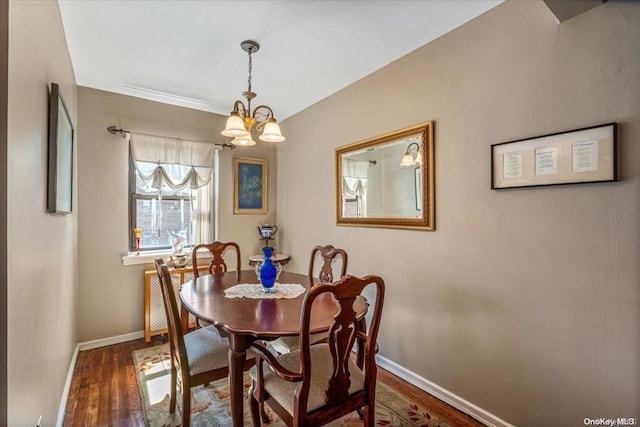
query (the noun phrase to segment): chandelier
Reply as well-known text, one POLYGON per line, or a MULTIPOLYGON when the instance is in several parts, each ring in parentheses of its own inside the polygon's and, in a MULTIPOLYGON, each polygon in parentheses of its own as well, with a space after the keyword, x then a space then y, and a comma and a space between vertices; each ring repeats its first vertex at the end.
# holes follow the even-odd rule
POLYGON ((407 166, 414 166, 417 164, 419 167, 422 163, 422 154, 420 146, 417 142, 411 142, 408 146, 400 164, 400 166, 406 167, 407 166))
POLYGON ((241 100, 236 100, 232 111, 221 134, 225 136, 234 138, 231 143, 238 146, 252 146, 256 144, 251 135, 251 131, 254 125, 256 125, 256 130, 262 131, 259 140, 270 142, 281 142, 285 140, 281 133, 280 128, 275 119, 273 111, 268 105, 260 105, 251 110, 251 101, 258 95, 250 89, 252 89, 251 82, 252 74, 252 54, 258 51, 260 47, 257 42, 250 40, 246 40, 241 43, 241 48, 248 53, 249 58, 248 63, 248 90, 241 93, 247 100, 246 106, 241 100))

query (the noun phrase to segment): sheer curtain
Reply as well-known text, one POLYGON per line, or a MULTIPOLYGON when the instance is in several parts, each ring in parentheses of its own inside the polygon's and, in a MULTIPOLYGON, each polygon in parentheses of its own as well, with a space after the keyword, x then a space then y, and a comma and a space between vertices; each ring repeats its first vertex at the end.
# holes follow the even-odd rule
MULTIPOLYGON (((194 227, 195 232, 194 239, 194 243, 209 243, 217 240, 215 236, 216 218, 216 205, 214 201, 216 197, 216 193, 214 184, 215 180, 214 177, 217 172, 214 168, 212 172, 212 179, 208 184, 197 189, 196 215, 193 221, 195 222, 194 227)), ((216 158, 218 150, 216 148, 216 158)))
POLYGON ((367 203, 366 204, 368 173, 369 161, 359 160, 344 159, 342 167, 343 173, 342 189, 343 199, 343 213, 345 210, 345 199, 353 199, 357 198, 358 202, 358 212, 363 216, 367 215, 366 209, 367 203))
POLYGON ((163 186, 176 191, 188 189, 197 191, 196 203, 192 202, 192 208, 197 211, 191 221, 190 240, 197 243, 213 241, 215 232, 214 227, 215 222, 214 197, 214 168, 218 153, 214 145, 210 143, 189 141, 181 139, 156 136, 143 134, 130 133, 131 153, 135 168, 143 182, 150 187, 159 190, 159 200, 162 200, 162 190, 163 186))

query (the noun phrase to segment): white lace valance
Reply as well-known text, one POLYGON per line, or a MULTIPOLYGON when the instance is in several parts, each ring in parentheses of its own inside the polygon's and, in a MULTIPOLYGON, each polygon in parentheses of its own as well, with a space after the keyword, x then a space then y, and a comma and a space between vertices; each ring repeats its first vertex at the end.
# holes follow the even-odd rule
POLYGON ((343 180, 343 189, 342 187, 343 196, 347 198, 355 198, 355 196, 362 197, 366 193, 366 189, 367 179, 360 179, 348 177, 344 177, 343 180))
POLYGON ((342 167, 343 167, 342 193, 344 198, 355 199, 353 198, 363 199, 367 191, 368 174, 368 170, 371 164, 369 161, 361 160, 343 159, 342 167))
POLYGON ((153 188, 160 188, 165 185, 174 190, 182 190, 186 188, 196 189, 208 184, 211 178, 214 163, 215 147, 212 143, 196 142, 173 138, 131 133, 131 153, 135 167, 144 183, 153 188))

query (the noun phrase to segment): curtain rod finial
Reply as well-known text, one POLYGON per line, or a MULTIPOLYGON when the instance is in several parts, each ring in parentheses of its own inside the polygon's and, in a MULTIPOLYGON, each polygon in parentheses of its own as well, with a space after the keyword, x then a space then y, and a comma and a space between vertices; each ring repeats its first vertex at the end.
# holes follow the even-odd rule
POLYGON ((116 133, 121 133, 126 132, 122 129, 119 129, 112 125, 113 126, 109 126, 107 129, 108 132, 114 135, 116 135, 116 133))

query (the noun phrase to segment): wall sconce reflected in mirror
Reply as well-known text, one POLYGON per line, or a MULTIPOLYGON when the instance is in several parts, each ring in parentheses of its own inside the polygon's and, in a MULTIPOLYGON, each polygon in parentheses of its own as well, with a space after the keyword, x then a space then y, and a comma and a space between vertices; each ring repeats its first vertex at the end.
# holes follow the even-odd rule
POLYGON ((401 167, 415 166, 416 164, 421 165, 422 161, 422 153, 420 149, 420 144, 413 142, 409 144, 400 164, 401 167))

